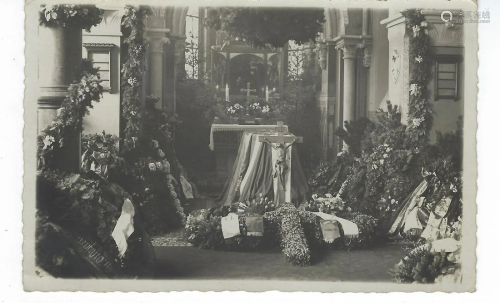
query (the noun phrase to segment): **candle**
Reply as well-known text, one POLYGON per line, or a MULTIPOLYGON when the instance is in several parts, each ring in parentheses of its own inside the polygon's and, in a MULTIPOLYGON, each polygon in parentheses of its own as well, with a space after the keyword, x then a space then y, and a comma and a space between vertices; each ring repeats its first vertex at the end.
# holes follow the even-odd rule
POLYGON ((269 93, 268 86, 266 86, 266 102, 269 101, 269 93))
POLYGON ((225 93, 226 101, 229 102, 229 88, 227 83, 226 82, 226 86, 225 93))

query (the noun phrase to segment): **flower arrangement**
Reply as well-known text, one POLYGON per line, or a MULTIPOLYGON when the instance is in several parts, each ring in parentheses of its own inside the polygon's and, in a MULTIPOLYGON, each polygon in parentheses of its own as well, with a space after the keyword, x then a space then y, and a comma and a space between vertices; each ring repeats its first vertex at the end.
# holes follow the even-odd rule
POLYGON ((338 196, 334 196, 328 192, 324 197, 320 197, 316 194, 312 194, 312 199, 307 203, 303 204, 303 209, 307 211, 316 212, 321 212, 329 214, 337 214, 344 211, 345 207, 345 203, 342 198, 338 196))
POLYGON ((89 113, 88 108, 92 108, 92 102, 99 102, 103 92, 103 88, 100 84, 101 80, 97 69, 92 67, 92 62, 88 60, 83 60, 80 82, 75 84, 71 84, 68 89, 68 94, 62 103, 57 116, 41 133, 38 137, 38 148, 37 152, 38 160, 38 169, 55 169, 55 162, 59 153, 63 152, 63 147, 74 134, 81 132, 83 117, 89 113))
POLYGON ((334 161, 330 162, 322 161, 309 180, 309 185, 313 191, 318 195, 323 195, 331 193, 337 195, 342 185, 343 181, 345 181, 351 170, 354 161, 352 156, 346 152, 342 152, 338 154, 334 161))
POLYGON ((96 26, 101 23, 103 16, 103 10, 98 8, 94 5, 71 5, 56 4, 52 5, 42 5, 40 13, 40 24, 43 24, 47 26, 60 26, 79 29, 84 29, 89 33, 92 26, 96 26))
POLYGON ((265 116, 269 115, 270 111, 270 107, 268 103, 259 102, 255 102, 249 105, 249 113, 251 116, 259 118, 265 116))
POLYGON ((246 113, 246 108, 238 103, 235 104, 226 108, 226 113, 231 117, 241 117, 245 115, 246 113))
POLYGON ((133 6, 127 5, 121 25, 125 28, 124 41, 127 51, 127 55, 122 67, 122 116, 125 121, 122 155, 126 163, 124 173, 128 177, 115 180, 130 190, 143 209, 146 217, 147 230, 153 234, 165 232, 170 229, 179 227, 185 224, 186 217, 180 199, 180 190, 174 176, 178 176, 177 162, 174 150, 172 127, 176 122, 175 117, 171 117, 163 110, 156 108, 155 104, 160 100, 154 96, 147 96, 144 108, 142 102, 143 73, 147 41, 145 37, 145 20, 148 14, 148 8, 141 6, 133 6))
POLYGON ((281 245, 284 254, 288 262, 294 265, 303 266, 309 266, 311 261, 310 250, 300 222, 300 217, 297 209, 291 205, 285 204, 277 210, 281 215, 280 233, 281 235, 281 245))
POLYGON ((228 215, 230 207, 223 206, 210 210, 202 210, 191 213, 187 218, 185 229, 185 237, 188 242, 199 248, 207 249, 232 251, 251 250, 263 247, 266 242, 266 237, 247 236, 246 217, 251 214, 239 214, 239 225, 241 235, 227 239, 223 238, 221 223, 221 218, 228 215))
POLYGON ((134 217, 134 227, 135 231, 128 240, 128 248, 124 255, 120 258, 116 244, 111 236, 121 212, 124 200, 132 198, 122 188, 103 179, 92 172, 85 174, 66 174, 50 171, 40 171, 37 176, 37 217, 38 221, 36 250, 37 256, 37 264, 49 272, 54 274, 58 277, 74 277, 81 274, 85 275, 86 267, 92 267, 78 250, 72 249, 72 240, 62 244, 50 237, 56 232, 75 238, 79 235, 93 242, 93 247, 108 256, 108 260, 113 268, 107 273, 108 277, 132 277, 138 275, 142 275, 154 258, 148 235, 144 231, 142 227, 142 219, 139 215, 134 217), (80 268, 75 273, 74 268, 80 268))
POLYGON ((276 119, 284 110, 283 105, 273 98, 271 98, 267 101, 258 96, 249 96, 248 98, 245 96, 231 96, 230 101, 218 100, 215 106, 215 116, 218 122, 227 123, 232 119, 237 119, 246 117, 255 118, 259 118, 267 123, 276 123, 276 119))
POLYGON ((103 130, 102 135, 96 134, 82 135, 82 151, 83 149, 81 165, 81 171, 86 172, 92 170, 102 177, 107 178, 110 170, 116 173, 119 166, 123 165, 123 158, 120 157, 117 147, 118 139, 115 135, 107 134, 103 130))
POLYGON ((391 272, 394 277, 394 281, 398 283, 433 283, 445 267, 451 263, 448 260, 448 253, 443 252, 431 252, 431 244, 424 244, 415 248, 397 264, 391 272))
POLYGON ((132 193, 132 195, 142 209, 145 217, 145 224, 147 231, 151 234, 160 234, 170 230, 184 225, 186 217, 175 187, 170 165, 163 151, 156 140, 151 140, 148 146, 142 140, 141 147, 137 152, 139 153, 139 159, 132 161, 130 159, 126 162, 123 174, 126 178, 121 178, 115 181, 120 183, 132 193))
POLYGON ((237 203, 235 206, 236 209, 240 209, 242 208, 243 212, 250 214, 257 214, 262 215, 267 212, 275 210, 275 206, 272 200, 269 199, 261 194, 260 194, 258 198, 251 201, 244 202, 242 206, 241 203, 237 203))
POLYGON ((378 219, 372 216, 356 212, 346 213, 344 215, 346 219, 354 223, 358 226, 359 231, 359 235, 357 238, 353 238, 345 237, 344 242, 345 247, 349 250, 357 248, 365 248, 370 247, 376 243, 378 239, 378 219))
POLYGON ((364 248, 373 245, 377 239, 377 220, 371 216, 353 212, 342 215, 359 226, 359 238, 342 237, 342 241, 327 245, 324 241, 318 216, 309 211, 298 209, 288 203, 274 210, 264 211, 263 215, 264 223, 264 237, 247 237, 246 222, 246 217, 255 215, 255 211, 259 216, 262 212, 250 207, 238 213, 240 224, 240 236, 224 239, 221 226, 221 218, 226 216, 231 212, 237 212, 239 205, 216 207, 209 210, 201 210, 193 212, 187 218, 185 238, 188 242, 199 248, 219 250, 244 251, 280 246, 288 263, 301 266, 308 266, 311 261, 311 252, 327 248, 346 249, 364 248))

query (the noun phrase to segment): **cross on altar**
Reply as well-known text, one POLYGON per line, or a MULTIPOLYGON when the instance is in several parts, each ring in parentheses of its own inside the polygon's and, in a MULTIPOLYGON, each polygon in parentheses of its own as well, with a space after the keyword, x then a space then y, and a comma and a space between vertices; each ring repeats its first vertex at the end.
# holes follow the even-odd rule
POLYGON ((241 92, 246 92, 247 96, 247 102, 250 96, 250 92, 255 92, 258 90, 254 89, 250 89, 250 84, 248 81, 247 86, 247 88, 245 89, 240 89, 241 92))
POLYGON ((241 92, 246 92, 247 98, 246 115, 249 115, 248 110, 249 104, 250 106, 249 101, 250 94, 251 92, 255 92, 258 90, 254 89, 250 89, 250 82, 248 82, 247 85, 247 89, 240 89, 241 92))
MULTIPOLYGON (((274 149, 279 152, 274 165, 274 172, 273 177, 277 179, 277 186, 278 184, 277 193, 278 197, 275 197, 275 201, 280 205, 285 202, 292 202, 290 201, 286 201, 286 197, 285 192, 291 193, 289 188, 291 180, 286 181, 285 175, 289 169, 286 158, 286 151, 295 143, 303 143, 303 138, 288 134, 285 134, 286 128, 284 125, 283 121, 278 121, 274 130, 276 134, 272 135, 261 135, 259 138, 259 142, 263 142, 269 144, 274 149), (285 144, 290 143, 288 146, 285 144)), ((292 177, 289 174, 289 179, 292 177)))

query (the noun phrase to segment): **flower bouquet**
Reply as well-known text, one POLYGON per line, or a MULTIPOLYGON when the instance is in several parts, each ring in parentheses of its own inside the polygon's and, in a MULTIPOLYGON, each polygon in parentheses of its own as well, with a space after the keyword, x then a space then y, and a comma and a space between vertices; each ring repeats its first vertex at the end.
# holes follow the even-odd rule
POLYGON ((262 102, 258 102, 258 101, 251 104, 250 103, 249 110, 249 115, 256 118, 262 118, 268 116, 270 112, 270 108, 269 104, 266 104, 262 102))
POLYGON ((264 197, 261 193, 258 199, 253 199, 252 201, 248 201, 244 203, 244 212, 250 214, 255 214, 262 215, 267 212, 275 210, 275 206, 272 200, 270 200, 266 197, 264 197))
POLYGON ((329 214, 337 214, 344 211, 345 207, 345 203, 340 196, 334 196, 328 193, 321 197, 316 194, 312 194, 312 200, 303 204, 302 209, 313 212, 321 212, 329 214))

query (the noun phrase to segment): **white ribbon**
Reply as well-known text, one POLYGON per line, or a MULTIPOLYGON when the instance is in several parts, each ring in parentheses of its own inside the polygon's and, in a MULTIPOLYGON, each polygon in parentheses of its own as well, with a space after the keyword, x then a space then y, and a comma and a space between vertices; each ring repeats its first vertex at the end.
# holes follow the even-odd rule
POLYGON ((223 235, 223 238, 226 239, 234 237, 240 235, 239 223, 239 219, 237 214, 233 213, 229 213, 226 217, 222 217, 221 220, 221 227, 223 235))
POLYGON ((119 257, 123 257, 128 247, 127 241, 128 239, 134 231, 134 223, 133 218, 135 214, 135 210, 133 204, 129 199, 125 199, 122 207, 122 211, 120 216, 112 233, 112 236, 118 248, 119 253, 119 257))
POLYGON ((344 236, 349 237, 358 237, 359 235, 359 230, 358 226, 354 223, 345 219, 332 215, 321 212, 312 212, 324 220, 335 220, 339 222, 342 226, 342 228, 344 232, 344 236))

